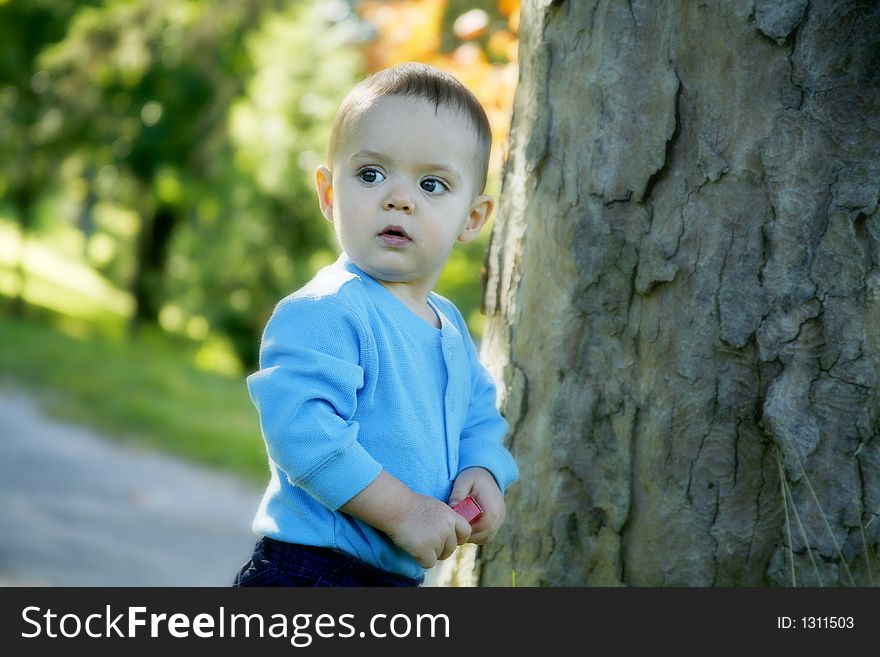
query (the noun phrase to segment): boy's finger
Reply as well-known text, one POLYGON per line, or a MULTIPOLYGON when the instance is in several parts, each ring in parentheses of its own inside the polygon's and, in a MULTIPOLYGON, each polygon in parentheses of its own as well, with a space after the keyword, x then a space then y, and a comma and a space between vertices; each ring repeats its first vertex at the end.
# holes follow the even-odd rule
POLYGON ((461 545, 467 542, 471 535, 472 527, 461 515, 456 514, 456 518, 455 531, 458 545, 461 545))
POLYGON ((456 481, 451 492, 448 502, 448 506, 454 506, 460 502, 471 493, 471 483, 466 481, 460 477, 456 481))
POLYGON ((433 549, 429 549, 424 552, 418 555, 414 555, 422 567, 427 568, 431 568, 435 565, 437 560, 436 555, 436 551, 433 549))
POLYGON ((489 528, 480 531, 473 532, 468 542, 478 545, 483 545, 492 541, 498 532, 493 529, 489 528))
POLYGON ((457 546, 453 540, 449 536, 444 544, 442 553, 438 555, 438 560, 444 560, 450 557, 454 552, 457 546))

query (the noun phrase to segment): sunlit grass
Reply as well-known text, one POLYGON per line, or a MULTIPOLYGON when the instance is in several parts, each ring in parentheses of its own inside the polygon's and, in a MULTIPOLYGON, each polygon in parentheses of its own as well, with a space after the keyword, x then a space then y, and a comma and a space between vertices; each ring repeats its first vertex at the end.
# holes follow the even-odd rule
POLYGON ((95 321, 121 320, 131 314, 133 303, 130 295, 112 284, 84 262, 69 258, 35 238, 29 238, 23 244, 19 228, 10 222, 0 221, 0 295, 9 296, 17 294, 21 284, 16 270, 21 259, 25 275, 21 295, 28 304, 47 309, 60 314, 89 319, 95 321))
POLYGON ((229 470, 255 482, 264 482, 267 476, 264 449, 259 432, 258 420, 241 377, 232 378, 205 371, 195 364, 196 346, 157 332, 145 332, 133 340, 122 340, 103 335, 77 337, 39 323, 0 318, 0 378, 31 389, 42 398, 50 412, 69 420, 95 427, 114 437, 135 440, 193 461, 229 470))

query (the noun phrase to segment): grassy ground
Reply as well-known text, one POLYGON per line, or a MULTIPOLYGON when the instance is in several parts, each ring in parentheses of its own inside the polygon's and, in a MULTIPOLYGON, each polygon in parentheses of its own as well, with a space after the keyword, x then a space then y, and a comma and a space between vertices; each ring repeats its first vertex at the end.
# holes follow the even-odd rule
POLYGON ((228 377, 200 369, 195 364, 195 349, 192 345, 156 332, 144 334, 133 340, 86 334, 77 337, 34 321, 14 320, 0 316, 0 380, 25 387, 39 394, 50 412, 65 419, 92 426, 120 439, 134 439, 193 461, 229 470, 255 483, 266 482, 267 470, 257 415, 249 399, 243 377, 228 377))

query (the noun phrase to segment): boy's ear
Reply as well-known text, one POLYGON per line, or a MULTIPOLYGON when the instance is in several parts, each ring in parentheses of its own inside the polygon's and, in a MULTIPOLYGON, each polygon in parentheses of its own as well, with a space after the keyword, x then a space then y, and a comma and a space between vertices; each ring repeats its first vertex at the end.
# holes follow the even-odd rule
POLYGON ((491 215, 494 208, 494 199, 489 195, 481 195, 476 197, 471 207, 466 224, 461 234, 457 239, 465 244, 475 239, 491 215))
POLYGON ((317 167, 315 174, 315 182, 320 208, 324 216, 328 221, 332 222, 333 218, 333 212, 332 207, 333 199, 332 174, 326 166, 322 165, 317 167))

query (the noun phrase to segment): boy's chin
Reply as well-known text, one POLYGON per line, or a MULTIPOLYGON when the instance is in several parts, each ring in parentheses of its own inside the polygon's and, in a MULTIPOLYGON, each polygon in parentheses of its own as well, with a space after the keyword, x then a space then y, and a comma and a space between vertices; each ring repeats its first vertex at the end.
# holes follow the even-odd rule
POLYGON ((416 280, 415 276, 397 272, 384 270, 381 270, 373 272, 369 272, 374 278, 383 282, 392 283, 408 283, 416 280))
POLYGON ((408 270, 401 270, 393 268, 380 268, 376 267, 372 268, 362 267, 358 266, 375 279, 384 283, 397 284, 405 284, 409 283, 416 284, 420 284, 431 279, 420 272, 415 272, 408 270))
POLYGON ((352 260, 358 267, 376 279, 389 282, 407 282, 417 277, 417 274, 401 263, 394 262, 393 259, 376 259, 376 258, 360 260, 353 256, 352 260))

